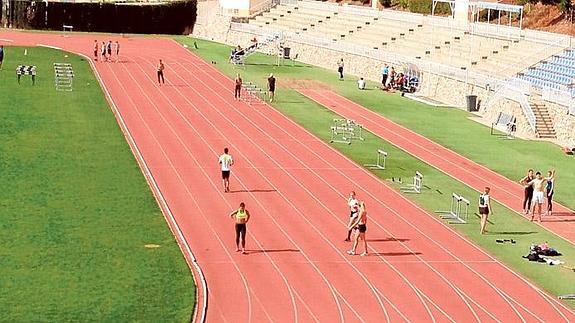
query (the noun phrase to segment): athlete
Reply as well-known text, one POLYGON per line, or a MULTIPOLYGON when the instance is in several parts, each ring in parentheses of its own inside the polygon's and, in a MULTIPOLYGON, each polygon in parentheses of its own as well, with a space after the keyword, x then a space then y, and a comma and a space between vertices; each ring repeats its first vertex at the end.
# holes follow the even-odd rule
POLYGON ((165 66, 161 59, 160 58, 157 68, 157 74, 158 84, 165 84, 164 76, 164 72, 165 66))
POLYGON ((241 90, 243 81, 239 73, 236 76, 235 80, 234 95, 234 99, 236 100, 241 98, 241 90))
POLYGON ((528 214, 530 210, 533 194, 533 186, 528 184, 534 180, 533 171, 532 169, 529 169, 527 175, 520 180, 519 183, 524 186, 524 193, 523 208, 524 214, 528 214))
POLYGON ((555 183, 555 170, 549 170, 548 173, 546 188, 547 203, 547 215, 551 215, 552 213, 552 202, 554 193, 555 183))
POLYGON ((537 208, 538 216, 538 222, 541 222, 542 208, 542 204, 544 203, 545 189, 549 180, 548 178, 543 178, 541 173, 537 172, 534 179, 527 185, 533 186, 533 201, 535 202, 532 213, 531 220, 534 221, 535 211, 537 208))
POLYGON ((95 40, 94 43, 94 49, 93 47, 94 53, 94 60, 97 61, 98 61, 99 48, 99 44, 97 40, 95 40))
POLYGON ((241 238, 241 250, 242 254, 246 254, 245 247, 245 240, 247 229, 246 225, 250 218, 250 213, 245 207, 245 203, 241 201, 239 208, 231 213, 230 212, 230 217, 235 219, 235 228, 236 236, 235 240, 236 244, 236 252, 240 252, 240 236, 241 238))
POLYGON ((348 232, 347 237, 344 241, 350 241, 351 234, 353 230, 353 227, 349 228, 356 219, 359 211, 359 202, 356 198, 356 193, 353 191, 351 191, 349 197, 347 201, 347 204, 350 209, 350 217, 348 225, 348 232))
POLYGON ((492 208, 490 202, 490 197, 489 195, 490 189, 489 187, 485 187, 484 193, 480 195, 479 200, 479 213, 481 216, 481 222, 480 233, 483 234, 486 232, 485 227, 486 229, 487 220, 490 213, 493 214, 492 208))
POLYGON ((228 153, 228 148, 224 148, 224 154, 223 154, 219 157, 219 161, 218 161, 221 166, 223 184, 224 188, 224 192, 230 192, 229 185, 230 169, 231 167, 234 163, 232 156, 228 153))
POLYGON ((350 255, 355 255, 358 243, 360 239, 363 241, 364 247, 364 251, 360 256, 368 256, 368 248, 366 239, 365 234, 367 230, 366 224, 367 222, 367 212, 366 207, 364 202, 362 201, 359 208, 359 215, 354 222, 348 227, 351 229, 355 229, 356 231, 354 241, 353 248, 347 252, 350 255))
POLYGON ((267 80, 268 82, 268 94, 270 99, 270 103, 273 102, 275 95, 276 79, 273 74, 270 74, 267 80))

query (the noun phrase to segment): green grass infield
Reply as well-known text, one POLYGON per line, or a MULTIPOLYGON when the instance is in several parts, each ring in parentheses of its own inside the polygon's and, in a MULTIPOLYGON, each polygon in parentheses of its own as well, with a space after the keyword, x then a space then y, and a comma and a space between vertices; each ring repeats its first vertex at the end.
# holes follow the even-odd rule
POLYGON ((88 62, 78 56, 46 48, 28 48, 24 57, 24 47, 5 47, 5 60, 0 76, 0 181, 2 189, 0 196, 0 322, 186 322, 190 320, 194 306, 195 290, 193 279, 180 250, 128 146, 88 62), (73 92, 55 91, 53 66, 54 62, 71 63, 75 73, 73 92), (38 74, 35 87, 28 76, 22 76, 21 85, 17 83, 15 69, 18 64, 36 65, 38 74), (146 248, 145 244, 157 244, 159 248, 146 248))

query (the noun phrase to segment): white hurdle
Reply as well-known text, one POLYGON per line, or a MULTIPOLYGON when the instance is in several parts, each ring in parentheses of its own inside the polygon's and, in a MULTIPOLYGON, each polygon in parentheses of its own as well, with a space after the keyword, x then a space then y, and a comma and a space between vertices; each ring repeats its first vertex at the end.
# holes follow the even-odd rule
POLYGON ((422 184, 423 180, 423 176, 420 172, 416 171, 416 173, 414 177, 413 176, 413 181, 412 183, 400 188, 401 191, 405 193, 414 193, 418 194, 421 193, 422 184))
POLYGON ((259 87, 254 83, 248 81, 242 84, 242 89, 244 93, 242 95, 241 100, 246 102, 246 103, 250 105, 253 103, 263 103, 265 95, 265 91, 259 87))
POLYGON ((377 159, 375 164, 365 164, 364 166, 371 169, 378 169, 382 170, 386 168, 386 159, 388 155, 388 153, 382 149, 378 149, 377 152, 377 159))
POLYGON ((454 223, 463 224, 467 223, 470 202, 462 196, 452 192, 450 208, 448 211, 436 211, 436 213, 445 215, 441 216, 442 219, 450 220, 452 221, 448 223, 454 223))
POLYGON ((352 140, 358 139, 362 141, 365 139, 362 136, 362 126, 358 124, 354 121, 349 119, 333 119, 332 124, 330 128, 331 135, 330 142, 335 142, 342 143, 351 144, 352 140))

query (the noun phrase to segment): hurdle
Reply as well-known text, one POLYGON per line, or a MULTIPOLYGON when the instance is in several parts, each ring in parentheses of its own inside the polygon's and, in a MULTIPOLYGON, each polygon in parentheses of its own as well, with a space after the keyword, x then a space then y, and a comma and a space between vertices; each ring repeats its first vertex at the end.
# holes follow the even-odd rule
POLYGON ((564 300, 575 300, 575 294, 565 294, 567 295, 562 295, 558 297, 559 299, 564 300))
POLYGON ((451 220, 450 224, 463 224, 467 223, 470 202, 462 196, 452 192, 450 207, 450 209, 446 211, 434 211, 439 214, 445 214, 441 216, 442 219, 451 220))
POLYGON ((364 166, 370 169, 377 169, 382 170, 386 168, 386 161, 388 154, 387 152, 381 149, 377 149, 377 159, 375 164, 365 164, 364 166))
POLYGON ((73 82, 74 74, 73 69, 71 64, 67 63, 54 63, 55 84, 56 90, 61 91, 73 91, 73 82))
POLYGON ((242 84, 242 89, 244 93, 244 95, 240 99, 251 105, 252 103, 265 101, 264 100, 265 92, 259 87, 254 83, 250 82, 246 82, 242 84))
POLYGON ((416 173, 414 177, 413 176, 413 181, 412 183, 400 188, 401 191, 405 193, 413 193, 420 194, 423 183, 423 176, 420 172, 416 171, 416 173))
POLYGON ((332 119, 332 125, 330 128, 331 135, 330 142, 332 143, 336 142, 341 143, 351 144, 352 140, 359 140, 363 141, 362 131, 363 127, 354 121, 349 119, 332 119))

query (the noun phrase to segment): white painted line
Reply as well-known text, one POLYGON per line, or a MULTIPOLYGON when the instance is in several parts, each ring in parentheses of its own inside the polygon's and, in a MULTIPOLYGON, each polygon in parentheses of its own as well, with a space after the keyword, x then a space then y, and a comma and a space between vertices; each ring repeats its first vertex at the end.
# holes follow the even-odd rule
POLYGON ((38 42, 37 46, 40 47, 44 47, 53 49, 58 50, 63 50, 63 49, 59 47, 53 46, 43 44, 39 44, 38 42))

